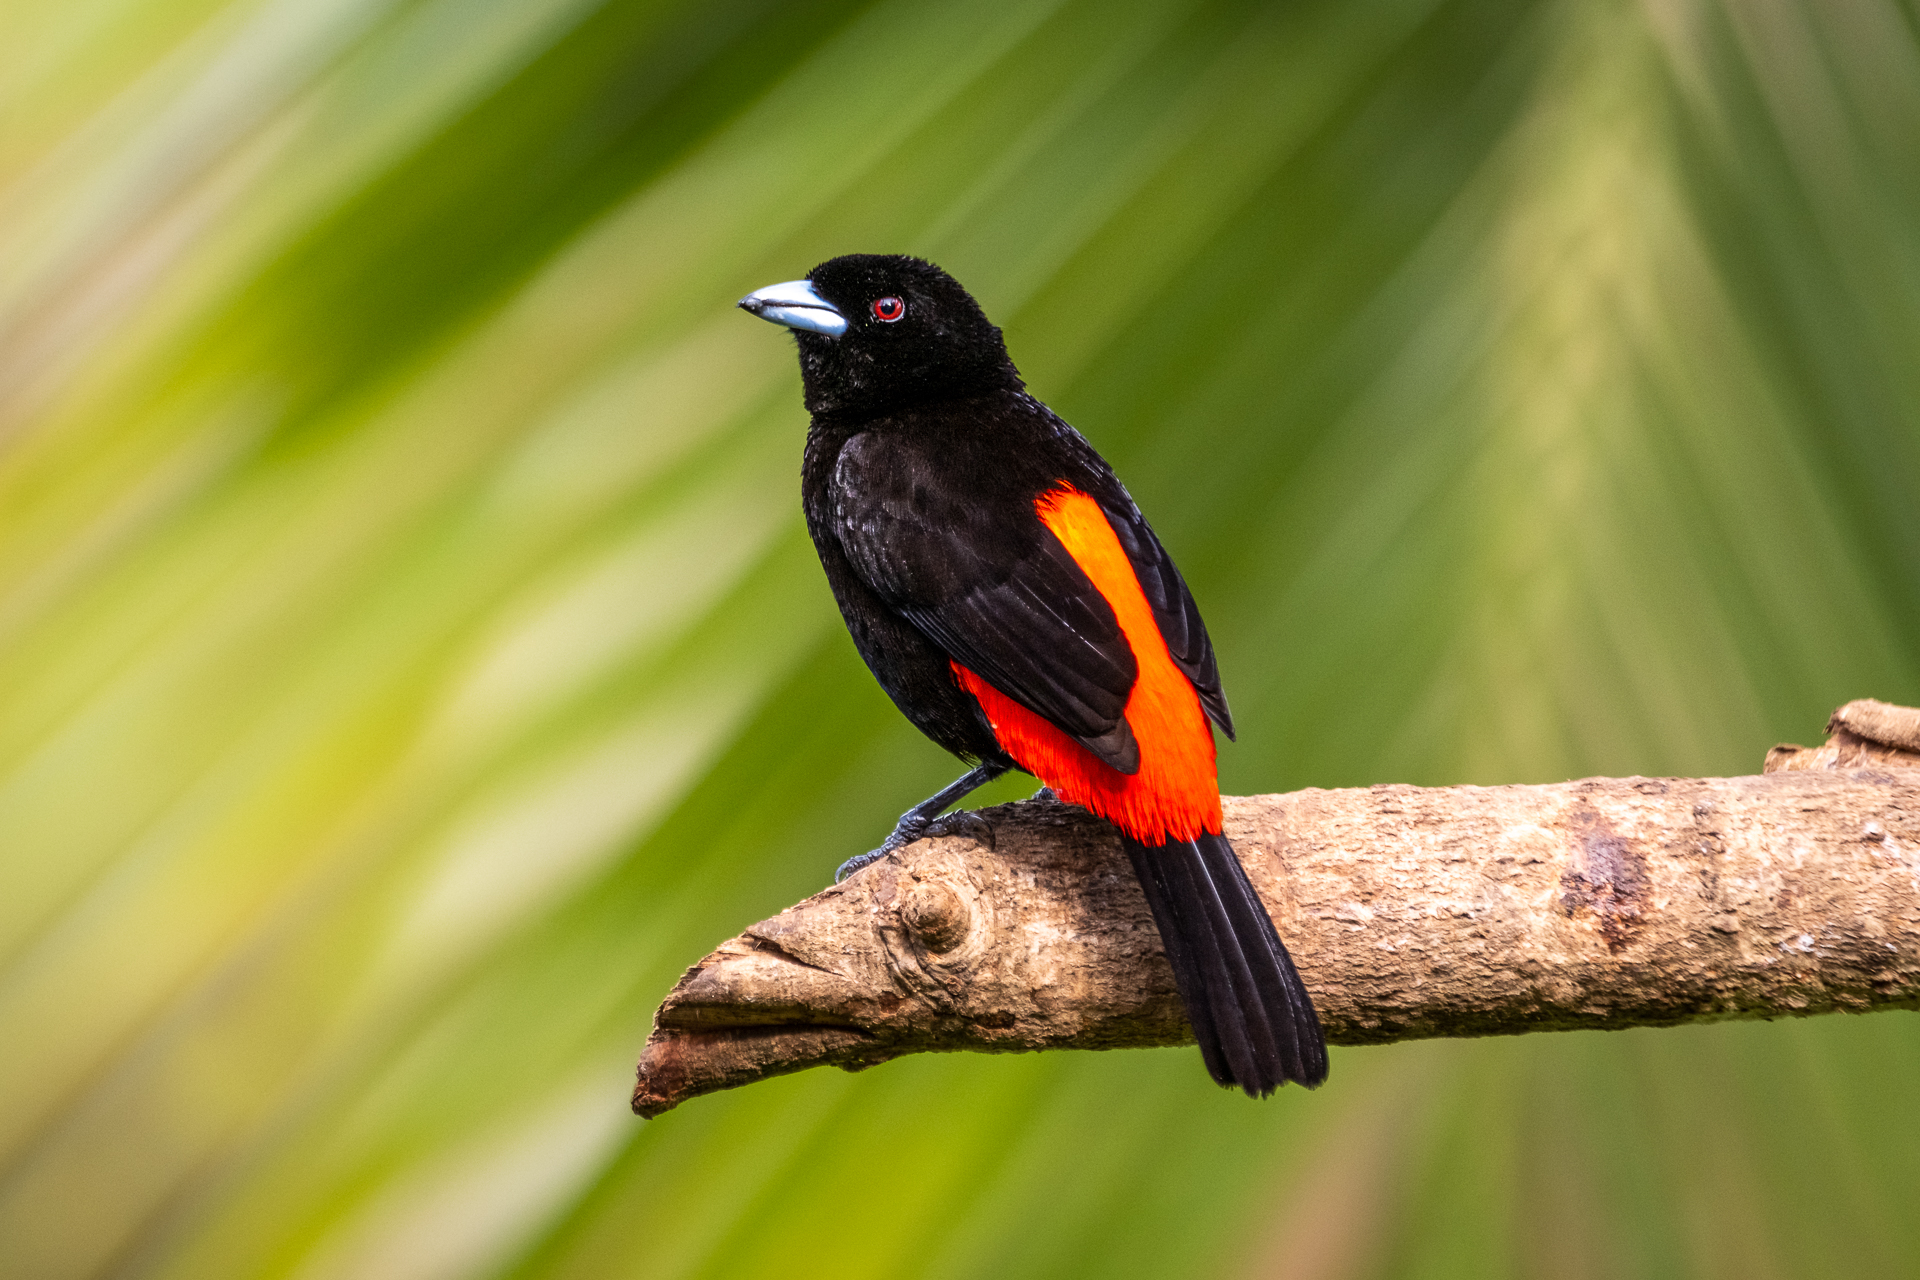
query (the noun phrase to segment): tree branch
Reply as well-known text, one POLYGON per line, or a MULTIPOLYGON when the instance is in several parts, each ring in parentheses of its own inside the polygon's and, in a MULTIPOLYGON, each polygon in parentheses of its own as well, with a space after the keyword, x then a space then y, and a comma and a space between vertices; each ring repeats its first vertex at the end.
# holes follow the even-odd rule
MULTIPOLYGON (((1420 788, 1395 785, 1226 799, 1226 828, 1312 992, 1331 1042, 1343 1044, 1920 1006, 1920 760, 1920 711, 1857 701, 1835 713, 1826 747, 1773 749, 1765 776, 1714 779, 1596 779, 1542 786, 1420 788)), ((654 1117, 689 1097, 820 1064, 858 1069, 916 1051, 1152 1047, 1192 1042, 1149 912, 1110 826, 1073 807, 1027 801, 986 811, 993 847, 960 837, 922 841, 748 930, 691 968, 664 1001, 640 1062, 634 1110, 654 1117)))

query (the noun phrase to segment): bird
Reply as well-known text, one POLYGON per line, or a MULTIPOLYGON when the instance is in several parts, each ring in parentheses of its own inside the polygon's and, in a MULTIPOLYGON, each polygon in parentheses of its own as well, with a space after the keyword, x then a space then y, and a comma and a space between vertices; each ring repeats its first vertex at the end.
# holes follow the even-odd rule
POLYGON ((853 254, 831 258, 798 279, 752 291, 737 306, 795 335, 809 424, 801 467, 803 515, 856 649, 900 712, 928 738, 974 767, 904 815, 880 847, 841 865, 838 880, 914 840, 981 821, 972 815, 940 816, 977 788, 1015 769, 1044 783, 1040 796, 1078 805, 1115 825, 1146 899, 1207 1069, 1215 1082, 1263 1098, 1288 1081, 1315 1088, 1328 1074, 1324 1036, 1309 994, 1223 830, 1212 725, 1232 739, 1233 725, 1209 635, 1185 579, 1112 469, 1082 435, 1028 391, 998 329, 964 287, 934 263, 906 255, 853 254))

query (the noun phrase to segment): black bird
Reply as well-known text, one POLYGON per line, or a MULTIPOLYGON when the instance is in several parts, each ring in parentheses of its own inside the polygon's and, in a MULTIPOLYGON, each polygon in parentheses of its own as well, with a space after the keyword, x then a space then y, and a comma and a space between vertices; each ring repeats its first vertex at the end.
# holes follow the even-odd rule
POLYGON ((976 767, 903 817, 883 846, 842 866, 841 876, 928 832, 948 806, 1014 767, 1035 775, 1061 800, 1081 805, 1117 825, 1152 912, 1208 1070, 1216 1081, 1263 1097, 1287 1080, 1314 1087, 1327 1076, 1325 1039, 1288 954, 1222 831, 1211 721, 1232 738, 1232 724, 1206 628, 1182 577, 1111 468, 1075 430, 1027 392, 997 329, 959 283, 933 264, 906 256, 848 255, 820 264, 803 280, 769 286, 741 299, 741 308, 795 331, 811 423, 803 461, 803 500, 808 527, 856 647, 894 703, 929 738, 976 767))

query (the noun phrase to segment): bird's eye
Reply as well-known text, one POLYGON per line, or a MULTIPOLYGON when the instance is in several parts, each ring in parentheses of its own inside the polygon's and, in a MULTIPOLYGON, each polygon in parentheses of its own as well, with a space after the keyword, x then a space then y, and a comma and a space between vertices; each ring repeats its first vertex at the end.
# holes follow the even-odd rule
POLYGON ((888 296, 875 300, 871 306, 872 314, 879 320, 890 323, 900 320, 906 312, 906 305, 900 297, 888 296))

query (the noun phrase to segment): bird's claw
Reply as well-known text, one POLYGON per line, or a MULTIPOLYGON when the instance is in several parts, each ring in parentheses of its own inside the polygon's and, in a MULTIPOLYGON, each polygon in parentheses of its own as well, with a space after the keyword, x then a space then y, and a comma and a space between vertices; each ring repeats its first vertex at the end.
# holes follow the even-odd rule
POLYGON ((925 819, 909 814, 901 819, 894 829, 878 848, 846 860, 835 872, 835 883, 841 882, 855 872, 894 851, 923 837, 932 824, 925 819))
POLYGON ((872 862, 877 860, 890 851, 885 846, 845 860, 836 870, 834 880, 836 884, 843 882, 854 873, 872 862))
POLYGON ((932 820, 920 819, 910 815, 902 819, 895 829, 878 848, 846 860, 835 870, 835 883, 842 882, 855 872, 900 848, 924 838, 963 836, 990 849, 996 847, 992 824, 975 811, 960 810, 932 820))
POLYGON ((989 849, 996 848, 994 829, 991 823, 975 810, 959 810, 932 821, 925 830, 925 836, 960 837, 968 838, 989 849))
POLYGON ((1043 785, 1029 797, 1030 802, 1051 803, 1060 803, 1059 798, 1050 786, 1043 785))

